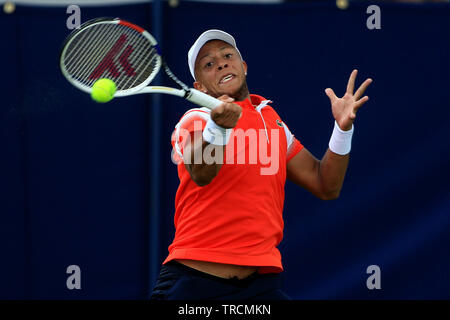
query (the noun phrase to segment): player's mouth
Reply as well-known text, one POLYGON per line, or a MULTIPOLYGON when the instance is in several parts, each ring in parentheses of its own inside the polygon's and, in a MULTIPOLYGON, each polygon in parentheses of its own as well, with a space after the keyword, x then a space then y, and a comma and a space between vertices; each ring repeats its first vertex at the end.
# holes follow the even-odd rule
POLYGON ((219 84, 224 84, 230 81, 235 78, 235 75, 231 74, 228 74, 224 76, 224 78, 223 76, 219 82, 219 84))

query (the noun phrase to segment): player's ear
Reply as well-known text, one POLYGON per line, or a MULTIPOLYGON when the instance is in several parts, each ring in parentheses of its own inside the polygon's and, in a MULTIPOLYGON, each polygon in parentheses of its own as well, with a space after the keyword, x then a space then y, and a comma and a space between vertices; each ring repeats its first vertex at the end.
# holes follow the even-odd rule
POLYGON ((194 88, 202 92, 206 93, 207 91, 207 90, 200 82, 196 81, 195 81, 193 85, 194 85, 194 88))
POLYGON ((247 71, 248 67, 245 61, 242 61, 242 63, 244 70, 245 75, 247 75, 247 71))

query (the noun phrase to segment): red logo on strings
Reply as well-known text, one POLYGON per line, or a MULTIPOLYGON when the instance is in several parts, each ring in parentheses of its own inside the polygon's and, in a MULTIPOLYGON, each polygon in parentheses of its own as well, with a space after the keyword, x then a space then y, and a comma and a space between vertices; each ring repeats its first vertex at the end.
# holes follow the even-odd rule
MULTIPOLYGON (((108 70, 112 77, 115 78, 120 77, 121 73, 118 69, 114 61, 114 60, 118 54, 125 45, 127 38, 126 34, 122 34, 110 50, 98 65, 88 78, 91 79, 97 79, 103 74, 105 70, 108 70)), ((128 58, 134 49, 131 45, 128 45, 121 54, 118 58, 118 63, 122 66, 123 70, 127 75, 131 77, 137 74, 128 60, 128 58)))

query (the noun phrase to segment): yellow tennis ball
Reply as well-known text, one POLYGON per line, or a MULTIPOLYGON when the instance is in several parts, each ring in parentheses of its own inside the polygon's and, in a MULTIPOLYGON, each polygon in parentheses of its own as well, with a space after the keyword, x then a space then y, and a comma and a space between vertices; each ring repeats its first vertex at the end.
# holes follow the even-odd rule
POLYGON ((343 10, 347 9, 349 5, 349 1, 347 0, 337 0, 336 3, 337 7, 342 10, 343 10))
POLYGON ((93 100, 100 103, 104 103, 108 102, 113 99, 114 94, 116 91, 116 86, 115 84, 112 80, 104 78, 98 80, 94 83, 92 87, 91 96, 93 100))

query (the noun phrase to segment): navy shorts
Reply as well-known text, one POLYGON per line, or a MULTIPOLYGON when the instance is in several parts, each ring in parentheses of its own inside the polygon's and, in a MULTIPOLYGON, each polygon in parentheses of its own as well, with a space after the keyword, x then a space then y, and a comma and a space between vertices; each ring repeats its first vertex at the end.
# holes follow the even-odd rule
POLYGON ((240 279, 236 278, 226 279, 207 274, 174 261, 170 261, 161 267, 161 271, 150 297, 153 300, 291 300, 281 289, 283 285, 283 277, 282 273, 275 273, 263 274, 255 273, 244 279, 240 279))

